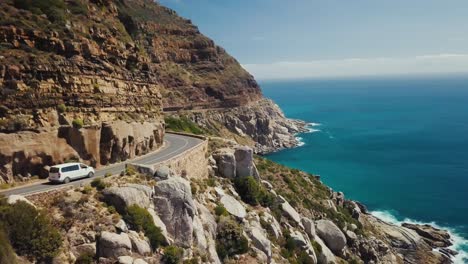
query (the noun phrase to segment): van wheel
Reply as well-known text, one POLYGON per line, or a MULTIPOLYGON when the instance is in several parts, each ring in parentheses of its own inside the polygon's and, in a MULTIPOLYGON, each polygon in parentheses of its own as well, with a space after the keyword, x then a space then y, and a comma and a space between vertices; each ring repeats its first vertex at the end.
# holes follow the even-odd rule
POLYGON ((88 178, 92 178, 94 175, 93 171, 92 173, 91 171, 88 175, 88 178))
POLYGON ((70 182, 70 177, 69 179, 68 177, 64 179, 64 183, 66 184, 70 182))

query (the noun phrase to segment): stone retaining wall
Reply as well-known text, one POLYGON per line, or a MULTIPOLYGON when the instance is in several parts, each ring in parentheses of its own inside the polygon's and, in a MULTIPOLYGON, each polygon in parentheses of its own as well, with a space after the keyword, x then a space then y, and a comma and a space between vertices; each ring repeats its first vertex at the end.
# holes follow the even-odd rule
POLYGON ((204 137, 205 140, 200 144, 178 155, 173 157, 169 160, 163 161, 153 165, 143 165, 135 163, 129 163, 125 166, 133 166, 138 172, 149 175, 153 176, 156 170, 162 166, 166 166, 170 168, 176 175, 182 175, 186 173, 187 178, 191 179, 194 178, 205 178, 208 176, 207 161, 206 155, 208 148, 208 141, 204 137))

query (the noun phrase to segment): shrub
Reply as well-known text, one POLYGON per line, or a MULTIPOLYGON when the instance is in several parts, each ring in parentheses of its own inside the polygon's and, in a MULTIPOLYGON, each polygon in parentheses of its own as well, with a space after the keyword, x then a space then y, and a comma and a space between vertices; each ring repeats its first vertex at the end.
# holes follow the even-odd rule
POLYGON ((215 214, 218 216, 229 216, 229 214, 225 207, 221 205, 219 205, 215 207, 215 214))
POLYGON ((92 191, 92 187, 89 185, 85 185, 83 188, 82 193, 85 194, 90 194, 92 191))
POLYGON ((83 119, 79 118, 77 118, 73 120, 72 123, 73 127, 78 128, 76 129, 80 129, 84 126, 84 122, 83 119))
POLYGON ((166 127, 169 130, 181 132, 185 132, 200 135, 198 134, 203 134, 206 132, 201 128, 195 123, 190 120, 186 117, 182 117, 178 118, 174 117, 165 117, 165 121, 166 127))
POLYGON ((106 188, 106 184, 99 178, 96 178, 92 180, 91 185, 93 187, 100 191, 106 188))
POLYGON ((65 19, 65 5, 63 0, 14 0, 14 6, 21 9, 28 10, 38 15, 42 14, 46 14, 48 18, 51 22, 58 23, 63 23, 65 19))
POLYGON ((176 264, 180 263, 183 255, 183 251, 181 248, 174 246, 169 246, 164 249, 164 254, 162 258, 163 262, 169 264, 176 264))
POLYGON ((244 202, 254 206, 260 204, 263 206, 270 206, 274 203, 274 198, 263 186, 259 184, 257 180, 251 176, 246 177, 242 177, 234 179, 234 185, 236 190, 239 194, 244 202))
POLYGON ((222 259, 233 256, 233 255, 246 253, 248 250, 248 241, 243 234, 243 231, 241 226, 229 217, 222 217, 219 222, 217 227, 216 244, 216 249, 218 254, 222 259))
POLYGON ((125 170, 125 174, 129 176, 135 175, 136 173, 136 169, 132 166, 126 166, 125 170))
POLYGON ((0 228, 0 263, 5 264, 14 264, 16 263, 16 259, 15 254, 8 238, 4 232, 2 228, 0 228))
POLYGON ((165 239, 162 233, 160 228, 155 226, 153 218, 147 210, 136 205, 133 205, 128 207, 124 216, 124 220, 135 230, 139 232, 143 231, 150 241, 151 246, 153 250, 157 248, 162 245, 165 245, 165 239))
POLYGON ((46 215, 38 211, 32 206, 24 202, 18 202, 13 205, 7 205, 3 202, 0 206, 0 224, 4 226, 5 229, 15 251, 20 255, 24 255, 36 258, 39 262, 43 261, 45 262, 49 261, 58 254, 58 251, 62 243, 62 240, 59 231, 54 227, 52 225, 46 215))
POLYGON ((112 176, 112 173, 108 172, 106 173, 105 173, 104 177, 107 178, 112 176))
POLYGON ((63 113, 67 111, 67 107, 63 104, 59 104, 57 107, 57 109, 59 113, 63 113))
POLYGON ((90 264, 94 263, 94 255, 90 253, 84 253, 79 256, 76 261, 75 264, 90 264))

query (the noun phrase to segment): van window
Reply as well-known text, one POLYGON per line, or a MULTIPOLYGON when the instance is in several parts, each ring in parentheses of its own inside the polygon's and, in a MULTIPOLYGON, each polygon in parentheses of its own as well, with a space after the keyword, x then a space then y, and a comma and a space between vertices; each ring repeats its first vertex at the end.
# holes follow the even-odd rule
POLYGON ((77 165, 72 165, 74 166, 70 166, 62 168, 62 172, 68 172, 72 171, 79 170, 79 166, 77 165))
POLYGON ((59 168, 53 167, 51 167, 49 172, 54 173, 58 173, 59 172, 59 168))

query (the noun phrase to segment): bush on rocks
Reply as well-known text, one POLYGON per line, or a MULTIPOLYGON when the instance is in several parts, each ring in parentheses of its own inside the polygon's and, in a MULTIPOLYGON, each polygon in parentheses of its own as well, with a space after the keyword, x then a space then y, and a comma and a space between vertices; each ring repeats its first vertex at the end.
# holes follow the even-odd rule
POLYGON ((246 253, 248 250, 248 242, 247 238, 243 234, 242 227, 236 222, 232 219, 228 217, 222 217, 219 222, 217 227, 216 244, 216 249, 219 256, 222 259, 236 255, 246 253))
POLYGON ((15 254, 8 238, 2 228, 0 226, 0 263, 5 264, 14 264, 16 263, 16 259, 15 254))
POLYGON ((229 213, 224 206, 220 205, 219 205, 215 207, 215 214, 218 216, 229 216, 229 213))
POLYGON ((133 205, 128 207, 124 216, 124 220, 129 224, 131 228, 139 232, 143 231, 150 241, 151 246, 153 250, 157 248, 162 245, 165 245, 165 239, 160 228, 155 226, 153 218, 147 210, 136 205, 133 205))
POLYGON ((164 249, 164 254, 162 258, 163 262, 167 264, 177 264, 181 262, 183 255, 183 251, 181 248, 174 246, 169 246, 164 249))
POLYGON ((84 122, 83 119, 79 118, 77 118, 73 120, 72 123, 73 127, 79 129, 80 129, 84 126, 84 122))
POLYGON ((251 205, 255 206, 259 204, 266 207, 272 205, 274 201, 274 197, 252 176, 246 177, 241 177, 234 179, 234 185, 236 190, 241 197, 243 201, 251 205))
POLYGON ((36 258, 40 263, 42 261, 47 262, 57 255, 59 249, 62 244, 62 239, 59 232, 50 222, 45 214, 37 210, 29 204, 21 201, 11 205, 7 204, 3 198, 0 202, 0 226, 2 226, 7 233, 8 238, 16 252, 20 255, 22 255, 36 258))
POLYGON ((93 187, 100 191, 106 188, 107 187, 105 183, 99 178, 96 178, 92 180, 91 185, 93 187))

